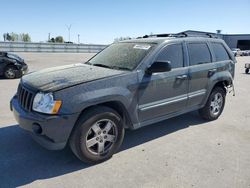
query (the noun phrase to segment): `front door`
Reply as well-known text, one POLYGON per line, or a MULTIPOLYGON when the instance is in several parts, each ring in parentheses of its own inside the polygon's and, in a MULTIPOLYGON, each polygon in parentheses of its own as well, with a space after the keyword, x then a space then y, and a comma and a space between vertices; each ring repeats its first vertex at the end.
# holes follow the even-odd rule
POLYGON ((153 75, 146 75, 142 76, 139 88, 138 99, 139 109, 138 114, 140 122, 160 117, 176 112, 186 109, 187 100, 188 86, 188 80, 187 76, 188 72, 188 68, 184 68, 183 53, 183 47, 181 43, 177 44, 170 44, 163 48, 156 59, 156 61, 171 61, 172 70, 168 72, 156 73, 151 74, 153 75))

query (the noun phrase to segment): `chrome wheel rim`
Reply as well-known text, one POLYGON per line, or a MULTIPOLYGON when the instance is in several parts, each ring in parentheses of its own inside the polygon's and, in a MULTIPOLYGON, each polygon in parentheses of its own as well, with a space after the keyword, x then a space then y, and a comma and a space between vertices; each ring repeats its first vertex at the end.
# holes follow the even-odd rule
POLYGON ((95 155, 100 155, 106 153, 111 149, 115 142, 117 138, 117 132, 118 132, 114 122, 110 120, 106 119, 102 119, 104 120, 100 120, 91 126, 91 127, 88 131, 85 142, 87 149, 89 152, 95 155))
POLYGON ((216 93, 212 99, 211 101, 210 108, 210 112, 215 116, 217 116, 220 112, 223 105, 223 97, 221 93, 216 93))

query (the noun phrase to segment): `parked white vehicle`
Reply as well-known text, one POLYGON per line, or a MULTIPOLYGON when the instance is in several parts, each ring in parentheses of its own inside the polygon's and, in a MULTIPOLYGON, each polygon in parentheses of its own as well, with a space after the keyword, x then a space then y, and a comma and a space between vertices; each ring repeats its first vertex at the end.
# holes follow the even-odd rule
POLYGON ((235 57, 236 56, 242 56, 243 55, 242 51, 238 48, 233 48, 231 49, 235 57))

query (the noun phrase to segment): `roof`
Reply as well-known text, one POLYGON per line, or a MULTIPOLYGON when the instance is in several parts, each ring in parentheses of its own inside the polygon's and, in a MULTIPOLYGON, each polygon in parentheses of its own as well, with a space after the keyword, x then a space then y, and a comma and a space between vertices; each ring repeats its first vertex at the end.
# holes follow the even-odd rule
POLYGON ((178 41, 178 40, 185 41, 205 41, 203 40, 210 41, 217 41, 222 39, 214 38, 205 37, 197 36, 189 36, 185 37, 160 37, 144 38, 133 39, 121 41, 123 44, 123 42, 126 43, 153 43, 158 44, 168 41, 172 40, 171 41, 175 40, 178 41))

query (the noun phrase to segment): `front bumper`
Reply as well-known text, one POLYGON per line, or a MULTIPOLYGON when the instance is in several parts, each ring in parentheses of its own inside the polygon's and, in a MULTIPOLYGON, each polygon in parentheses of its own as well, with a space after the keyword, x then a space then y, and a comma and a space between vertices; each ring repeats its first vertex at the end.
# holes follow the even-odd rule
POLYGON ((21 72, 22 70, 22 75, 24 75, 28 73, 28 66, 26 65, 22 67, 21 72))
POLYGON ((28 112, 21 108, 19 104, 16 96, 14 96, 10 103, 10 107, 13 112, 15 118, 21 128, 29 132, 36 141, 41 145, 46 148, 50 150, 56 150, 63 149, 66 145, 71 132, 79 114, 63 115, 46 115, 33 112, 28 112))

